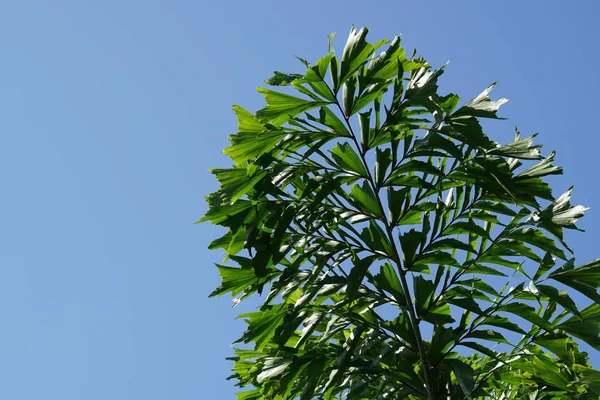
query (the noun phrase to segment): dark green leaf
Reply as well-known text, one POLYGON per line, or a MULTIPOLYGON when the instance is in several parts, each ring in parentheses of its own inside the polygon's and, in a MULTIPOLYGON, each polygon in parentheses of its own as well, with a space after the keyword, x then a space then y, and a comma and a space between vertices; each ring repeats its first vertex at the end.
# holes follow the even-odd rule
POLYGON ((489 233, 484 229, 475 223, 471 221, 467 222, 456 222, 449 226, 442 231, 444 236, 456 234, 473 234, 479 237, 490 238, 489 233))
POLYGON ((357 256, 353 258, 353 266, 348 277, 347 294, 350 299, 355 299, 358 294, 358 290, 363 280, 369 269, 377 257, 375 256, 369 256, 360 260, 357 256))
POLYGON ((358 208, 360 212, 378 217, 382 217, 382 211, 380 208, 375 195, 371 188, 366 181, 361 185, 354 185, 349 193, 351 198, 354 200, 354 205, 358 208))
POLYGON ((378 186, 382 185, 384 181, 386 176, 387 170, 392 161, 391 157, 391 153, 390 149, 381 150, 377 147, 376 152, 375 177, 375 180, 378 186))
POLYGON ((521 179, 546 176, 548 175, 562 174, 562 168, 554 166, 550 163, 554 160, 555 152, 552 152, 550 155, 539 163, 521 172, 517 175, 517 179, 521 179))
POLYGON ((273 86, 286 86, 291 84, 295 80, 303 78, 303 75, 297 74, 292 74, 284 73, 279 71, 275 71, 274 76, 267 80, 266 83, 273 86))
POLYGON ((455 250, 461 250, 476 254, 478 252, 468 243, 463 242, 456 239, 449 238, 445 238, 436 241, 427 248, 433 250, 442 250, 446 249, 455 250))
POLYGON ((423 315, 423 311, 428 307, 429 301, 430 296, 434 293, 435 287, 434 283, 432 281, 424 279, 422 276, 415 276, 413 282, 414 286, 415 300, 415 305, 418 315, 423 315))
POLYGON ((467 399, 472 399, 472 393, 474 386, 474 372, 471 366, 462 361, 458 359, 445 359, 443 362, 453 371, 456 377, 460 387, 467 399))
POLYGON ((528 138, 517 140, 516 141, 506 145, 498 147, 489 151, 489 154, 498 155, 520 159, 529 159, 536 160, 541 158, 539 148, 542 146, 533 146, 533 138, 536 136, 534 135, 528 138))
POLYGON ((466 338, 470 338, 486 340, 501 343, 508 344, 509 342, 505 339, 503 335, 498 332, 491 330, 476 330, 466 335, 466 338))
POLYGON ((364 228, 360 236, 370 248, 383 254, 389 257, 393 256, 392 255, 392 247, 390 242, 387 236, 379 225, 375 221, 370 221, 369 227, 364 228))
POLYGON ((422 233, 413 229, 399 235, 399 239, 405 268, 411 265, 413 261, 419 245, 420 245, 422 237, 422 233))
POLYGON ((400 280, 393 266, 389 263, 385 263, 385 264, 381 266, 380 271, 374 278, 375 284, 378 288, 387 292, 391 294, 396 300, 400 304, 405 305, 406 303, 404 291, 401 284, 400 280))
POLYGON ((563 259, 567 259, 564 253, 560 248, 559 249, 553 239, 548 238, 541 230, 530 228, 520 228, 511 231, 506 237, 512 239, 530 244, 537 247, 545 252, 549 252, 563 259))
POLYGON ((533 280, 536 281, 541 277, 550 269, 556 264, 555 260, 550 252, 548 252, 541 261, 539 266, 534 276, 533 280))

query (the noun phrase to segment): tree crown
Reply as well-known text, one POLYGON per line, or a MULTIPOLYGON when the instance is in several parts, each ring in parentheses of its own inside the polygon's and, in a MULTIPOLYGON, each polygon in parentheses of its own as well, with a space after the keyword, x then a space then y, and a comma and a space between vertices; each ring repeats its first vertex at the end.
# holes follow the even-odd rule
POLYGON ((238 128, 225 152, 235 164, 230 168, 211 170, 221 184, 219 190, 208 196, 209 209, 203 220, 225 227, 227 232, 208 247, 225 250, 227 265, 217 265, 223 282, 211 295, 233 294, 235 304, 256 293, 264 295, 264 302, 256 311, 242 315, 248 325, 235 352, 233 378, 245 389, 238 399, 442 399, 500 398, 504 399, 565 398, 598 399, 600 374, 590 367, 587 353, 578 350, 578 340, 600 351, 600 260, 576 266, 562 230, 575 229, 586 208, 571 205, 571 188, 556 198, 544 178, 563 171, 553 164, 554 152, 543 157, 533 135, 525 138, 515 129, 513 142, 497 142, 484 133, 480 119, 498 119, 497 112, 506 99, 492 100, 489 96, 494 84, 461 106, 458 94, 438 94, 438 81, 445 68, 434 69, 421 57, 407 55, 398 37, 369 44, 366 29, 352 29, 340 58, 335 55, 330 37, 329 52, 314 64, 300 58, 306 72, 299 74, 277 72, 266 82, 274 89, 258 88, 267 104, 255 114, 235 105, 238 128), (573 289, 587 297, 592 304, 580 308, 571 297, 573 289))

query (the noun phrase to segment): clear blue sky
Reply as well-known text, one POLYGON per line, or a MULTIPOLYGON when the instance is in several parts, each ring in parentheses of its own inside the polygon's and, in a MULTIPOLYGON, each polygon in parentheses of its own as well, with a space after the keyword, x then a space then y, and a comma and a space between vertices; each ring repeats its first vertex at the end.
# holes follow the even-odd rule
POLYGON ((588 233, 568 235, 581 263, 600 256, 599 136, 598 118, 600 3, 596 1, 461 1, 455 2, 359 1, 108 1, 20 1, 5 1, 0 8, 0 181, 3 189, 0 198, 0 398, 14 400, 233 399, 235 390, 228 381, 230 344, 243 331, 243 324, 233 318, 244 309, 230 309, 230 298, 208 299, 207 295, 218 283, 217 271, 211 264, 222 257, 205 249, 218 232, 209 225, 192 225, 205 211, 203 197, 217 187, 206 169, 229 165, 221 150, 236 127, 231 104, 258 110, 263 99, 253 90, 276 69, 291 72, 302 70, 294 55, 314 60, 326 51, 328 32, 338 32, 337 48, 340 53, 351 24, 370 26, 372 40, 403 33, 405 47, 416 47, 434 66, 452 60, 443 79, 443 88, 471 98, 493 81, 500 80, 495 94, 512 99, 501 112, 511 120, 494 125, 491 134, 495 140, 511 139, 513 123, 525 134, 540 132, 539 141, 558 151, 557 162, 565 167, 566 175, 551 180, 558 194, 573 182, 575 201, 593 207, 581 223, 588 233))

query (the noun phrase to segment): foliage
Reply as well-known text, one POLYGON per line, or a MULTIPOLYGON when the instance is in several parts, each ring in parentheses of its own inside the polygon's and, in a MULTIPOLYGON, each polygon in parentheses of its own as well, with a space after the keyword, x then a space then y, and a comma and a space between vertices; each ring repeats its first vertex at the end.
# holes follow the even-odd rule
POLYGON ((600 351, 600 260, 577 266, 563 237, 563 229, 573 229, 586 208, 571 205, 571 188, 556 199, 544 178, 563 171, 553 164, 554 152, 543 158, 533 136, 523 138, 517 130, 512 143, 499 144, 484 133, 480 119, 498 119, 497 112, 506 99, 490 100, 493 85, 460 107, 457 94, 438 94, 438 81, 445 68, 432 69, 422 57, 407 56, 398 38, 373 44, 366 41, 367 29, 352 29, 340 59, 334 55, 330 38, 329 52, 314 64, 301 59, 307 71, 303 74, 276 73, 267 83, 275 88, 260 88, 267 105, 254 114, 235 105, 239 129, 224 152, 234 161, 232 168, 211 170, 220 182, 220 189, 208 197, 209 209, 203 220, 226 228, 225 235, 211 243, 210 249, 224 249, 229 265, 217 265, 223 282, 211 295, 233 294, 235 304, 256 293, 264 297, 264 303, 254 312, 242 315, 248 325, 235 351, 233 377, 243 389, 237 399, 597 399, 600 394, 600 372, 593 370, 580 346, 581 341, 600 351), (574 290, 592 300, 590 306, 580 307, 571 299, 574 290))

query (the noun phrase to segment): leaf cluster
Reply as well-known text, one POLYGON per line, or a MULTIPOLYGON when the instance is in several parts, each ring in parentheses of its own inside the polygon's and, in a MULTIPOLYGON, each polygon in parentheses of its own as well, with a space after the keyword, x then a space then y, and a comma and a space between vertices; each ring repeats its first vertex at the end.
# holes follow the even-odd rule
POLYGON ((330 38, 329 52, 314 64, 302 59, 304 74, 276 72, 267 82, 272 88, 258 88, 267 105, 255 114, 235 105, 239 128, 224 151, 233 161, 232 168, 212 170, 221 187, 207 198, 209 209, 203 220, 224 227, 226 234, 210 243, 210 249, 222 249, 227 256, 223 265, 217 265, 223 282, 211 295, 233 294, 234 305, 256 293, 265 298, 258 310, 241 316, 248 324, 235 352, 232 378, 244 389, 237 399, 565 399, 597 399, 600 394, 600 373, 591 368, 587 353, 579 350, 581 341, 600 351, 600 260, 577 266, 562 233, 573 228, 586 209, 571 204, 571 189, 555 198, 545 178, 563 171, 553 164, 554 152, 543 157, 534 135, 523 138, 516 128, 513 141, 497 142, 484 133, 482 119, 498 119, 497 110, 507 99, 491 100, 492 85, 462 106, 458 94, 438 94, 438 81, 445 68, 434 69, 421 57, 407 56, 399 37, 371 44, 367 40, 368 29, 352 29, 340 58, 335 55, 330 38), (574 290, 589 298, 590 304, 582 307, 572 300, 574 290))

